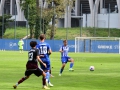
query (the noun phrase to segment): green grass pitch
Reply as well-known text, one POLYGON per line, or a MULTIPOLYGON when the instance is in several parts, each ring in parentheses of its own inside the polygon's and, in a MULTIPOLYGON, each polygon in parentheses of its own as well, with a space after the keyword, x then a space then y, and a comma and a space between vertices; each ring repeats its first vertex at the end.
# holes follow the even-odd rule
MULTIPOLYGON (((64 70, 62 76, 58 76, 60 70, 61 64, 60 57, 60 53, 56 52, 55 52, 49 57, 51 58, 52 72, 52 74, 56 77, 52 78, 51 79, 51 83, 54 84, 54 87, 51 87, 51 90, 120 90, 120 55, 118 54, 109 54, 91 53, 69 53, 69 57, 70 56, 75 60, 74 67, 75 72, 70 72, 68 71, 69 67, 69 63, 68 62, 64 70), (92 65, 95 66, 95 71, 89 71, 89 67, 92 65)), ((27 52, 25 52, 22 54, 21 54, 17 51, 0 51, 0 90, 13 90, 13 87, 12 87, 20 78, 24 76, 25 67, 27 60, 27 52)), ((37 77, 34 75, 32 75, 29 79, 24 82, 17 87, 17 90, 41 90, 42 88, 41 77, 37 77)))

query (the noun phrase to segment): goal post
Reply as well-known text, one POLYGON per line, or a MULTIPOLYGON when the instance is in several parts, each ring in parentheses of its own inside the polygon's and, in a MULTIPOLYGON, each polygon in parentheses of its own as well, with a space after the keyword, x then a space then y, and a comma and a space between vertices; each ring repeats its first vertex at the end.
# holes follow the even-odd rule
POLYGON ((87 52, 100 53, 119 53, 120 55, 120 38, 116 37, 75 37, 75 53, 83 52, 87 52))

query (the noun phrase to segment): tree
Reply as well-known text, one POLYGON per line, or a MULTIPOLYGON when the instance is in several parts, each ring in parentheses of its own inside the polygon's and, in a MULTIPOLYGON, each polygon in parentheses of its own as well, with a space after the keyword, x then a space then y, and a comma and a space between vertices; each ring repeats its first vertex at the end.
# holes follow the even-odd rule
POLYGON ((34 27, 36 23, 36 11, 37 13, 36 6, 36 2, 33 0, 22 0, 21 5, 22 9, 24 12, 25 18, 29 21, 28 25, 29 23, 30 33, 30 39, 33 38, 34 38, 34 32, 35 34, 34 27), (29 18, 28 19, 28 17, 29 17, 29 18))
POLYGON ((37 40, 40 34, 40 18, 37 14, 36 19, 36 21, 35 30, 34 36, 37 40))
POLYGON ((41 20, 40 15, 40 11, 39 4, 39 0, 36 0, 36 9, 37 11, 36 16, 36 20, 35 31, 34 35, 37 40, 41 32, 40 25, 40 18, 41 20))
POLYGON ((14 21, 9 19, 12 17, 9 15, 4 14, 4 19, 3 17, 3 16, 0 16, 0 38, 2 38, 2 37, 6 31, 6 29, 8 25, 8 23, 14 21), (4 20, 4 24, 3 21, 3 19, 4 20))
POLYGON ((54 38, 55 30, 54 31, 55 27, 54 29, 55 23, 55 19, 59 18, 60 17, 65 13, 65 9, 66 5, 69 5, 67 4, 71 5, 71 4, 74 0, 46 0, 48 4, 48 8, 40 7, 39 8, 40 4, 39 6, 39 0, 22 0, 22 1, 21 5, 23 10, 24 10, 25 18, 29 21, 30 33, 30 38, 33 38, 35 35, 36 40, 38 36, 41 33, 47 34, 46 33, 50 26, 49 25, 50 21, 51 23, 51 19, 53 23, 52 24, 52 28, 49 29, 51 29, 50 38, 51 39, 53 39, 54 38), (52 2, 54 1, 55 6, 55 10, 54 7, 52 6, 52 2), (41 14, 41 12, 42 13, 42 17, 41 14), (28 12, 29 9, 29 14, 28 12), (42 10, 42 12, 41 11, 39 10, 42 10), (28 17, 29 15, 29 19, 28 17))
POLYGON ((68 6, 72 7, 73 3, 75 0, 47 0, 48 2, 50 11, 51 11, 49 14, 49 16, 51 12, 51 18, 50 16, 51 19, 52 17, 52 26, 50 28, 51 32, 50 30, 49 36, 50 34, 50 39, 54 39, 55 32, 56 30, 55 26, 56 22, 57 19, 62 17, 63 18, 65 11, 66 6, 68 6), (54 3, 54 5, 51 4, 54 3))

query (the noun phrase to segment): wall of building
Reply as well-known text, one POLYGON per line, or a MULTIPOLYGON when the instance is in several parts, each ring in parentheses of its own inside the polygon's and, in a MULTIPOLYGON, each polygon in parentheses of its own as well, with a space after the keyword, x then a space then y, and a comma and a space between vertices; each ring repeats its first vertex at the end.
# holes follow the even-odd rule
POLYGON ((97 26, 101 28, 109 28, 107 27, 114 28, 118 28, 118 20, 119 22, 118 17, 118 13, 114 14, 110 14, 110 17, 109 14, 98 14, 98 22, 97 26))
POLYGON ((59 20, 58 18, 57 27, 64 27, 64 20, 65 19, 61 18, 59 20))
MULTIPOLYGON (((109 28, 107 27, 112 28, 119 28, 119 21, 118 17, 119 19, 119 14, 117 13, 112 13, 110 14, 98 14, 96 18, 97 20, 97 25, 95 22, 95 26, 99 28, 109 28)), ((86 14, 84 14, 83 17, 83 27, 86 27, 87 24, 87 27, 91 27, 91 22, 92 22, 91 18, 91 14, 87 14, 87 18, 86 19, 86 14)))

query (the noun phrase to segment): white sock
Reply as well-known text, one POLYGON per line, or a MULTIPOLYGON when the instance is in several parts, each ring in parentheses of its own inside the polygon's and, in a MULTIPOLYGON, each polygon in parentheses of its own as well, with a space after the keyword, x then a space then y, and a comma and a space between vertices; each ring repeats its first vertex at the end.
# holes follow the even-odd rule
POLYGON ((16 83, 16 86, 18 86, 18 83, 16 83))

